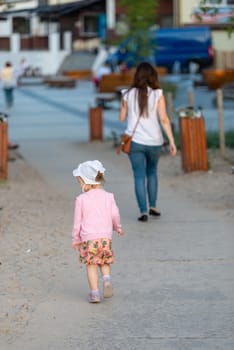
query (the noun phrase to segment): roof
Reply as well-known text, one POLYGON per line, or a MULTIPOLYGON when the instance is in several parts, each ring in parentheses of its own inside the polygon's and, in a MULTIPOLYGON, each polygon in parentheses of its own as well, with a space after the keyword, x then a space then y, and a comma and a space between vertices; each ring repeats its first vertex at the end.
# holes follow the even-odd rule
POLYGON ((92 5, 103 2, 102 0, 81 0, 83 1, 78 1, 59 5, 55 5, 49 6, 48 5, 44 6, 40 6, 35 9, 35 13, 36 13, 40 16, 56 17, 60 17, 66 14, 68 14, 91 6, 92 5))
POLYGON ((79 10, 87 8, 95 4, 101 3, 104 1, 102 0, 83 0, 79 1, 73 2, 57 5, 48 5, 40 6, 33 8, 24 9, 16 10, 12 10, 0 12, 0 17, 3 18, 4 16, 13 15, 26 16, 29 14, 36 14, 39 16, 54 18, 60 17, 67 14, 78 11, 79 10))

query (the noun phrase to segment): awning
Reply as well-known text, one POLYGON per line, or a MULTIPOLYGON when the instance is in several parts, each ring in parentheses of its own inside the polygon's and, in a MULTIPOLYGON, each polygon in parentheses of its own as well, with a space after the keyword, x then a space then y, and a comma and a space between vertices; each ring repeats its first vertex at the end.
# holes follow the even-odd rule
POLYGON ((78 11, 82 9, 88 8, 93 5, 105 3, 105 0, 81 0, 83 1, 79 1, 58 5, 51 5, 39 6, 35 8, 6 11, 0 12, 0 18, 2 18, 10 16, 23 16, 27 17, 29 15, 36 15, 40 17, 57 18, 58 18, 67 14, 78 11))

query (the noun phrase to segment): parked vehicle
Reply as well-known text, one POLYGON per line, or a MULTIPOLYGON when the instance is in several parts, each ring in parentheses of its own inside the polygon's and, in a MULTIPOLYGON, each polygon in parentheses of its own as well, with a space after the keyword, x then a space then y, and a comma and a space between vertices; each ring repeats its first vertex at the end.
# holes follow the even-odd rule
POLYGON ((183 71, 187 71, 189 68, 191 63, 197 63, 199 71, 200 69, 208 67, 213 63, 214 55, 214 51, 212 45, 212 40, 209 28, 204 26, 195 27, 172 28, 152 30, 149 31, 149 43, 152 49, 152 53, 150 57, 143 57, 139 56, 140 49, 137 40, 137 36, 130 36, 122 42, 113 54, 109 55, 108 59, 111 64, 115 65, 121 62, 125 62, 129 68, 134 66, 140 61, 144 59, 149 60, 154 64, 158 66, 166 66, 170 72, 176 64, 183 71))

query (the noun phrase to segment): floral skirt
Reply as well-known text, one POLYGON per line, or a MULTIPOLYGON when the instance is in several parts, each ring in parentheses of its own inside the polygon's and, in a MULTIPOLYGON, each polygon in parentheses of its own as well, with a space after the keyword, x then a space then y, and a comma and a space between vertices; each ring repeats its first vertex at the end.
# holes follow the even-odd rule
POLYGON ((102 238, 101 239, 93 240, 89 240, 81 243, 80 247, 79 248, 80 258, 80 262, 89 265, 87 264, 97 265, 101 265, 114 263, 114 253, 112 249, 112 239, 102 238))

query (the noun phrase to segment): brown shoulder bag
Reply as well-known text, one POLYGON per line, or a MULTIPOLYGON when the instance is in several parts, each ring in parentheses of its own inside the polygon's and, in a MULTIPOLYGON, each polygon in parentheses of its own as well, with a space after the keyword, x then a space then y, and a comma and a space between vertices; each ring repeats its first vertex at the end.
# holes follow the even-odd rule
POLYGON ((123 134, 121 138, 121 142, 119 146, 117 147, 116 152, 118 154, 120 154, 122 152, 128 154, 130 151, 131 146, 132 138, 135 132, 135 131, 140 119, 140 117, 139 117, 133 130, 132 135, 124 134, 123 134))

